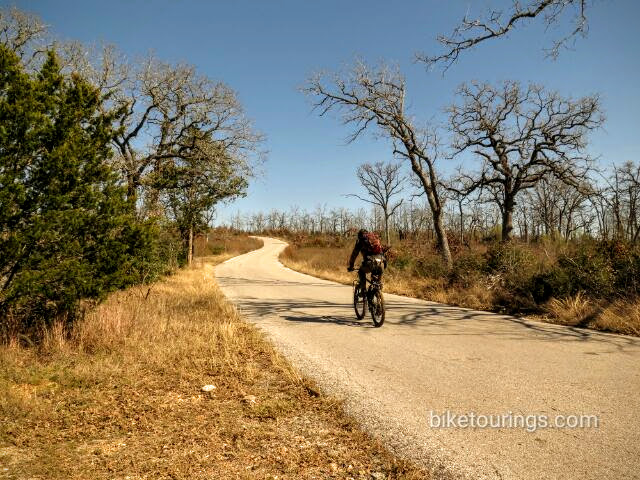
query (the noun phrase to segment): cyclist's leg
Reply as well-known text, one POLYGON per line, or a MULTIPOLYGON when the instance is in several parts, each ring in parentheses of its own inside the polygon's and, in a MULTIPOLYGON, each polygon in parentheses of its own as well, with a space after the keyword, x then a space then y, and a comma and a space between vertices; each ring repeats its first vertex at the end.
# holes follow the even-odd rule
POLYGON ((358 273, 361 289, 363 293, 366 289, 366 274, 371 272, 370 263, 365 259, 362 263, 359 268, 358 273))
POLYGON ((366 286, 366 272, 363 266, 364 265, 361 265, 358 271, 359 280, 360 284, 360 291, 364 293, 366 286))

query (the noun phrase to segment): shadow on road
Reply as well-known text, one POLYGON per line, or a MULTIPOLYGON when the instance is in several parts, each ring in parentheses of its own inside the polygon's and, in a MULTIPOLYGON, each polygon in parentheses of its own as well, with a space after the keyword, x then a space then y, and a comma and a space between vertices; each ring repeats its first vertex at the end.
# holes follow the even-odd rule
POLYGON ((313 300, 266 300, 262 298, 242 297, 240 303, 242 313, 261 318, 275 315, 290 322, 311 323, 330 323, 343 326, 367 328, 373 327, 367 316, 361 320, 356 319, 352 306, 347 304, 337 304, 332 302, 313 300))
POLYGON ((343 287, 343 285, 336 284, 328 282, 308 282, 286 281, 278 279, 253 279, 249 280, 245 278, 222 276, 217 276, 216 278, 219 285, 223 287, 294 287, 343 287))
MULTIPOLYGON (((406 303, 392 300, 387 302, 387 314, 385 327, 410 327, 412 335, 422 335, 477 336, 479 341, 489 336, 528 341, 571 342, 592 342, 599 345, 608 345, 612 349, 604 351, 600 350, 597 354, 640 348, 640 338, 604 334, 584 329, 535 322, 520 318, 487 312, 475 311, 447 305, 428 303, 406 303)), ((273 298, 269 299, 244 296, 235 299, 243 312, 257 319, 276 316, 287 321, 311 324, 333 324, 341 326, 365 328, 374 328, 368 315, 362 320, 358 321, 355 316, 352 305, 346 302, 339 303, 317 299, 303 298, 290 290, 297 284, 291 281, 288 291, 295 300, 288 298, 273 298)), ((287 282, 274 284, 285 286, 287 282)), ((262 281, 255 284, 258 289, 262 281)), ((301 283, 305 287, 311 284, 301 283)))

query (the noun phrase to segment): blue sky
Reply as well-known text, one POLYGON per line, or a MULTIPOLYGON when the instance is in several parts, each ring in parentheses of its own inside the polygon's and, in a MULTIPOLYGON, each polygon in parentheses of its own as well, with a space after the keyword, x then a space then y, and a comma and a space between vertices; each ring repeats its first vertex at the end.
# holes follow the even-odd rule
MULTIPOLYGON (((246 198, 220 209, 221 219, 238 210, 245 212, 297 206, 311 210, 317 205, 360 207, 366 204, 343 195, 360 191, 354 172, 360 163, 392 160, 388 143, 366 136, 349 146, 343 143, 349 131, 334 117, 318 117, 298 89, 310 74, 320 69, 334 70, 349 63, 357 55, 371 62, 382 59, 398 63, 407 77, 409 104, 418 120, 444 121, 443 108, 454 100, 453 91, 462 81, 475 80, 494 82, 504 80, 534 81, 572 97, 600 93, 607 119, 604 129, 592 135, 590 151, 604 162, 640 160, 639 120, 640 104, 640 30, 636 25, 640 14, 640 2, 632 0, 595 0, 589 10, 590 31, 587 39, 579 39, 573 51, 564 52, 556 62, 544 58, 543 48, 567 30, 568 23, 561 24, 558 32, 534 24, 513 32, 507 39, 486 43, 465 55, 443 75, 440 71, 427 73, 421 65, 412 63, 415 51, 439 52, 435 37, 440 33, 449 33, 466 12, 480 12, 484 6, 511 3, 498 0, 467 1, 417 0, 393 2, 376 0, 340 1, 299 1, 109 0, 21 0, 2 3, 38 14, 58 37, 83 41, 113 43, 131 58, 153 51, 162 60, 193 63, 202 74, 223 81, 236 90, 255 126, 267 136, 268 159, 246 198)), ((446 175, 456 164, 442 160, 441 169, 446 175)))

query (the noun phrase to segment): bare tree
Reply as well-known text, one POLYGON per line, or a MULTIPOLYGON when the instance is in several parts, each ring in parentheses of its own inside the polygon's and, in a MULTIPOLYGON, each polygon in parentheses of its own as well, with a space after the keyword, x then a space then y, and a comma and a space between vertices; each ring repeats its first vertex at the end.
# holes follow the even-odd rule
POLYGON ((22 11, 14 7, 0 9, 0 44, 4 45, 20 57, 25 66, 29 67, 39 54, 46 51, 47 47, 51 45, 51 40, 48 36, 48 31, 46 25, 36 16, 22 11))
POLYGON ((264 231, 265 221, 265 216, 262 212, 258 212, 251 215, 249 221, 249 227, 252 232, 256 233, 264 231))
POLYGON ((584 210, 587 204, 588 196, 586 192, 553 177, 541 179, 531 191, 532 195, 530 199, 531 208, 527 217, 538 222, 543 229, 545 234, 554 237, 559 234, 568 240, 576 231, 585 230, 593 220, 584 210))
POLYGON ((129 197, 135 199, 141 186, 149 186, 149 172, 158 169, 167 160, 184 159, 194 151, 196 138, 190 132, 197 131, 211 140, 230 157, 248 166, 250 155, 257 152, 263 137, 254 131, 250 122, 245 116, 242 107, 233 91, 222 83, 212 81, 206 77, 198 75, 191 65, 172 65, 149 58, 138 68, 133 69, 123 85, 112 92, 113 103, 120 113, 118 119, 120 131, 115 140, 118 157, 118 166, 126 179, 129 197))
POLYGON ((15 53, 21 60, 25 68, 29 71, 37 71, 46 59, 45 53, 49 50, 56 50, 61 69, 67 73, 76 72, 81 74, 87 80, 94 81, 98 75, 91 62, 100 56, 106 63, 101 64, 100 76, 114 77, 117 73, 113 65, 105 64, 115 60, 114 54, 116 50, 110 46, 100 48, 93 47, 89 48, 78 41, 61 41, 53 36, 44 22, 36 15, 21 10, 15 7, 10 8, 0 8, 0 42, 15 53), (104 52, 96 53, 103 49, 104 48, 104 52))
POLYGON ((324 233, 328 222, 327 212, 328 208, 326 203, 324 204, 318 204, 313 212, 313 216, 316 222, 317 228, 320 233, 324 233))
POLYGON ((385 241, 390 245, 389 219, 403 202, 402 199, 394 203, 392 197, 396 196, 401 193, 404 183, 406 179, 401 171, 401 165, 381 162, 377 162, 373 164, 366 163, 357 168, 357 175, 358 179, 369 195, 372 199, 366 198, 356 194, 348 194, 368 203, 378 206, 383 210, 384 217, 385 241))
POLYGON ((233 159, 249 171, 255 160, 263 158, 260 147, 265 137, 254 130, 234 91, 222 82, 217 82, 197 73, 193 66, 186 64, 170 64, 149 56, 136 62, 130 62, 112 46, 86 47, 79 43, 69 43, 61 46, 67 69, 79 72, 99 87, 104 97, 104 108, 118 112, 116 123, 119 132, 114 142, 115 153, 114 162, 126 182, 128 197, 136 202, 141 192, 151 196, 150 204, 160 194, 152 183, 154 171, 161 170, 164 163, 179 160, 188 161, 188 155, 197 152, 195 130, 210 142, 216 143, 216 151, 224 150, 226 156, 233 159))
MULTIPOLYGON (((450 215, 451 219, 450 223, 451 225, 450 230, 455 231, 457 230, 459 234, 459 240, 462 245, 465 241, 464 235, 465 225, 465 203, 469 204, 469 198, 461 190, 454 187, 449 189, 448 196, 450 201, 448 204, 455 202, 456 211, 454 212, 452 207, 450 215)), ((449 186, 453 186, 457 180, 450 180, 445 183, 449 186)))
POLYGON ((614 165, 608 181, 608 188, 603 189, 601 193, 607 206, 613 234, 616 238, 637 242, 640 238, 640 165, 636 165, 632 162, 627 162, 621 165, 614 165))
POLYGON ((598 226, 598 235, 604 239, 609 239, 611 232, 610 226, 611 224, 610 219, 609 200, 607 196, 607 188, 598 187, 588 197, 589 203, 595 215, 598 226))
POLYGON ((624 188, 624 202, 626 213, 626 218, 625 227, 627 234, 627 238, 634 242, 640 241, 640 164, 637 165, 631 162, 627 162, 617 169, 622 179, 622 185, 624 188))
POLYGON ((348 141, 353 142, 370 126, 377 126, 379 135, 392 140, 395 155, 409 162, 414 173, 418 178, 427 197, 432 213, 438 248, 446 264, 450 267, 453 263, 443 222, 443 201, 440 194, 438 176, 435 166, 437 140, 433 130, 417 128, 405 111, 405 80, 398 70, 382 65, 377 68, 372 68, 358 60, 352 70, 342 74, 319 74, 312 77, 303 91, 314 98, 314 105, 322 116, 333 110, 341 111, 344 125, 352 126, 354 130, 348 141))
POLYGON ((524 91, 517 82, 505 82, 499 87, 482 84, 462 85, 458 90, 462 103, 449 108, 451 129, 454 135, 453 147, 455 156, 468 151, 482 160, 481 169, 475 173, 462 173, 461 177, 466 194, 478 189, 489 189, 502 212, 502 241, 511 239, 513 213, 518 193, 526 189, 532 188, 542 179, 551 176, 577 188, 584 188, 583 182, 591 160, 585 152, 587 132, 601 125, 604 120, 597 95, 574 100, 561 98, 557 93, 547 92, 541 86, 531 85, 524 91))
POLYGON ((279 211, 276 209, 272 209, 267 216, 267 228, 271 230, 280 230, 285 228, 286 224, 287 216, 285 212, 279 211))
POLYGON ((553 41, 551 48, 547 49, 547 55, 556 59, 561 50, 569 47, 578 36, 586 36, 588 29, 588 24, 586 12, 587 0, 530 0, 524 4, 518 0, 513 0, 510 9, 506 13, 499 9, 490 10, 484 18, 469 18, 466 14, 460 25, 455 28, 452 34, 438 36, 437 41, 444 46, 444 52, 435 56, 430 56, 424 53, 417 54, 417 60, 424 63, 428 66, 433 66, 439 63, 444 65, 445 70, 452 65, 464 51, 468 50, 485 41, 505 36, 519 24, 539 18, 549 27, 559 22, 565 13, 570 12, 574 24, 570 31, 559 39, 553 41))

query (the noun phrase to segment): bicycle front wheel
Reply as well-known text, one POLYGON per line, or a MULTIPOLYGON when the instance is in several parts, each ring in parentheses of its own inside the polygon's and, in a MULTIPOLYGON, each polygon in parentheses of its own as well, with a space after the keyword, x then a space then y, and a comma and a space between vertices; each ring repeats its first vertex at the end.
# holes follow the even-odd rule
POLYGON ((385 318, 385 310, 384 299, 381 291, 376 289, 372 292, 370 292, 369 307, 372 319, 375 327, 380 327, 383 325, 385 318))
POLYGON ((366 314, 367 304, 366 300, 366 296, 361 290, 359 283, 354 286, 353 301, 354 308, 356 315, 357 319, 360 320, 364 318, 366 314))

